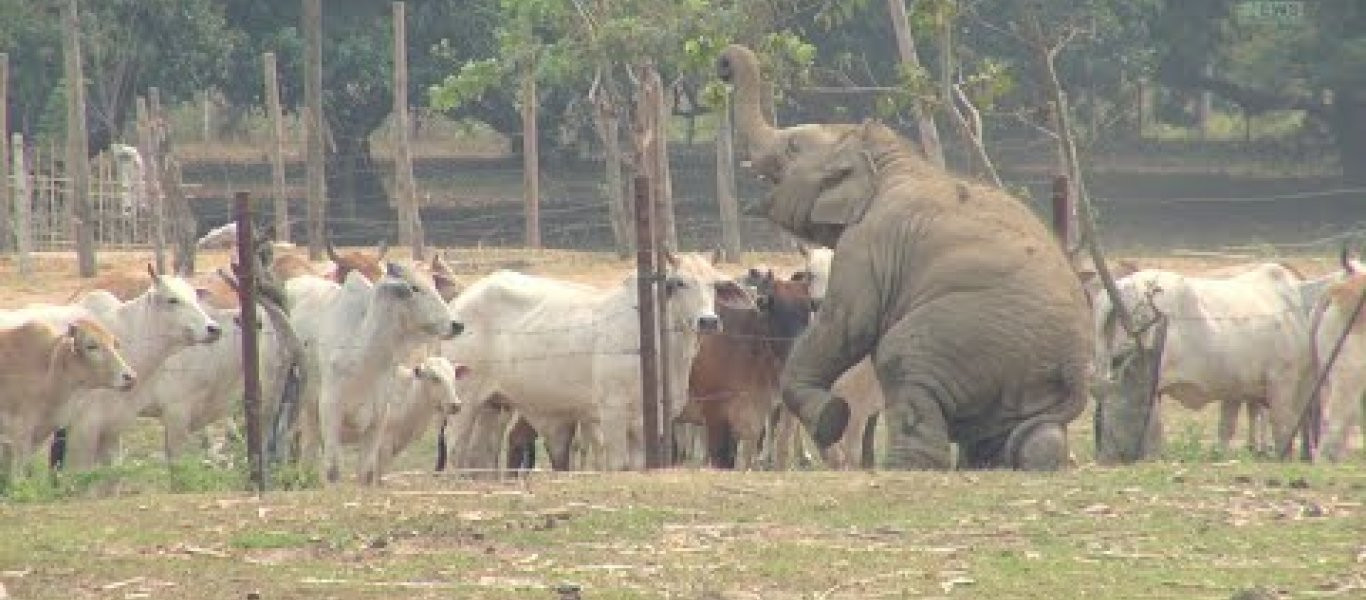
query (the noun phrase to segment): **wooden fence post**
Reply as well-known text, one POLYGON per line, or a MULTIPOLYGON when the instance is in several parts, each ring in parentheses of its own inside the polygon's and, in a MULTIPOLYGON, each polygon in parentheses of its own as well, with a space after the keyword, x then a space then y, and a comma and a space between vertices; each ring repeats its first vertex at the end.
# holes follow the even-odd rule
POLYGON ((523 66, 521 98, 522 105, 524 182, 525 244, 528 248, 539 249, 541 245, 539 210, 540 199, 539 190, 538 111, 535 58, 523 66))
POLYGON ((286 242, 290 241, 288 200, 285 188, 285 170, 283 154, 283 120, 278 81, 277 64, 275 54, 268 52, 263 54, 264 81, 268 113, 271 123, 271 132, 270 153, 274 210, 275 240, 286 242))
POLYGON ((408 107, 408 72, 406 50, 406 4, 396 0, 393 4, 394 50, 394 127, 396 132, 394 160, 396 171, 395 184, 399 222, 400 243, 411 245, 413 261, 424 261, 424 239, 418 206, 416 185, 413 173, 408 107))
POLYGON ((307 206, 308 254, 311 261, 318 261, 323 259, 325 208, 325 163, 323 134, 321 44, 322 11, 321 0, 303 0, 303 30, 305 34, 305 56, 304 93, 307 110, 305 124, 307 143, 307 206))
POLYGON ((656 344, 655 285, 655 263, 656 253, 649 180, 644 176, 639 174, 635 178, 635 193, 634 197, 637 250, 636 263, 641 371, 642 391, 642 415, 647 469, 661 466, 659 403, 659 364, 656 344))
POLYGON ((152 205, 152 232, 155 267, 160 274, 166 272, 165 250, 166 242, 166 232, 165 221, 166 215, 164 198, 160 191, 160 156, 155 129, 150 117, 146 99, 140 96, 136 99, 135 110, 139 140, 139 152, 144 158, 144 186, 146 197, 152 205))
POLYGON ((244 385, 243 395, 245 408, 247 447, 251 479, 258 494, 265 491, 265 473, 261 427, 260 400, 261 395, 257 330, 256 274, 254 269, 256 261, 254 230, 251 214, 251 204, 250 193, 238 191, 235 195, 235 212, 238 256, 236 265, 242 337, 242 350, 244 385))
POLYGON ((722 234, 722 245, 726 261, 737 262, 741 259, 739 216, 734 166, 735 162, 730 98, 726 97, 723 107, 719 107, 716 141, 717 195, 720 214, 722 234))
MULTIPOLYGON (((24 142, 22 134, 15 132, 12 137, 11 147, 13 152, 13 193, 16 228, 16 248, 18 255, 19 275, 26 277, 32 275, 32 265, 30 253, 32 249, 31 185, 25 160, 24 142)), ((8 205, 4 210, 9 210, 8 205)))
POLYGON ((80 30, 77 0, 68 0, 64 5, 63 20, 67 113, 66 117, 67 137, 65 172, 68 180, 68 195, 72 205, 79 275, 84 278, 95 277, 97 269, 94 236, 95 223, 90 203, 88 147, 83 69, 80 45, 80 30))
MULTIPOLYGON (((12 210, 16 203, 13 199, 12 188, 9 176, 0 175, 0 251, 7 251, 13 247, 14 231, 12 210)), ((0 52, 0 173, 7 173, 10 165, 8 141, 5 136, 8 129, 7 103, 8 93, 8 55, 0 52)))

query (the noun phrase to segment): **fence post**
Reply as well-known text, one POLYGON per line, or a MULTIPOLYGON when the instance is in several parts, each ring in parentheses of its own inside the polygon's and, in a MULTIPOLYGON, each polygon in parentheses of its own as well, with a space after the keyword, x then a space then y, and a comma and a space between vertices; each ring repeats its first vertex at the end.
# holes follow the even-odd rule
POLYGON ((396 171, 395 184, 399 222, 400 241, 411 246, 413 261, 424 261, 424 239, 418 204, 416 185, 413 174, 408 98, 408 71, 406 51, 406 4, 397 0, 393 5, 394 49, 394 127, 396 131, 394 157, 396 171))
POLYGON ((270 153, 274 209, 275 239, 282 242, 290 242, 288 199, 285 188, 285 171, 283 155, 283 121, 279 90, 276 55, 272 52, 263 53, 263 72, 268 115, 271 122, 271 132, 270 153))
POLYGON ((1064 250, 1068 252, 1073 241, 1071 219, 1072 209, 1069 191, 1068 178, 1064 175, 1058 175, 1053 178, 1052 187, 1052 221, 1054 232, 1064 250))
POLYGON ((325 171, 322 100, 322 57, 321 46, 322 0, 304 0, 302 23, 305 39, 304 97, 307 109, 305 122, 307 162, 307 201, 306 205, 309 259, 315 261, 322 260, 324 241, 324 222, 326 210, 325 171))
POLYGON ((649 181, 644 175, 636 175, 635 180, 635 194, 634 199, 636 227, 637 253, 636 261, 638 292, 643 428, 646 459, 646 469, 661 466, 661 449, 659 444, 658 373, 659 366, 656 343, 656 324, 654 287, 656 254, 649 181))
POLYGON ((734 139, 731 115, 731 102, 728 96, 723 106, 718 109, 718 121, 716 135, 717 195, 720 212, 723 247, 726 260, 730 262, 739 262, 741 258, 739 215, 734 167, 734 139))
POLYGON ((265 491, 265 477, 260 412, 260 382, 257 328, 256 277, 254 266, 256 261, 254 232, 251 216, 251 201, 249 192, 236 192, 235 197, 235 213, 238 256, 236 265, 241 324, 245 414, 247 445, 251 480, 258 494, 265 491))
MULTIPOLYGON (((13 193, 16 230, 16 247, 18 255, 19 275, 26 277, 32 275, 32 265, 30 253, 32 249, 32 226, 30 181, 26 164, 23 136, 17 132, 12 135, 11 147, 13 155, 13 193)), ((7 211, 10 207, 4 207, 7 211)))
POLYGON ((140 96, 136 99, 135 110, 139 140, 139 151, 143 157, 144 169, 144 184, 145 196, 152 205, 152 232, 155 266, 159 273, 166 273, 165 248, 166 244, 165 209, 165 199, 161 193, 160 172, 160 154, 157 142, 156 130, 150 116, 146 99, 140 96))
POLYGON ((80 21, 77 0, 66 0, 63 13, 64 48, 67 107, 66 123, 67 129, 65 172, 68 180, 68 196, 72 203, 79 273, 82 278, 95 277, 97 269, 94 234, 95 223, 90 201, 87 128, 86 123, 86 106, 80 42, 80 21))
MULTIPOLYGON (((8 152, 10 147, 4 133, 8 131, 7 101, 8 95, 8 54, 0 52, 0 173, 8 173, 10 162, 8 152)), ((11 192, 13 188, 8 176, 0 176, 0 251, 7 251, 13 247, 14 231, 12 210, 16 202, 12 200, 11 192)))

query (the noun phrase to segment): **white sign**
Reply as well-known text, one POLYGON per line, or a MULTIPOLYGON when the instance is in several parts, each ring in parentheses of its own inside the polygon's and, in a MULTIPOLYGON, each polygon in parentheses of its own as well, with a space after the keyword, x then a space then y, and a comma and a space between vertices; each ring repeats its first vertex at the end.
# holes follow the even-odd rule
POLYGON ((1298 23, 1303 21, 1306 15, 1305 2, 1293 0, 1249 0, 1236 4, 1236 16, 1239 21, 1248 22, 1275 23, 1298 23))

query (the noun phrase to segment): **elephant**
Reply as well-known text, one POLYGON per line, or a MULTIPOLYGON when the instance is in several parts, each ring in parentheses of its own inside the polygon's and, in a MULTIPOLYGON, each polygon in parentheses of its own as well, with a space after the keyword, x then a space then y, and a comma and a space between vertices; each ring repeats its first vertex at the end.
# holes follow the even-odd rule
POLYGON ((1055 471, 1068 463, 1067 427, 1086 407, 1092 326, 1082 286, 1058 242, 1031 208, 1002 190, 959 178, 925 160, 917 149, 890 128, 872 119, 858 124, 802 124, 780 129, 769 123, 759 108, 761 77, 757 55, 742 45, 724 48, 716 64, 719 78, 733 85, 735 118, 753 172, 771 184, 771 195, 745 210, 763 216, 799 238, 834 249, 829 289, 806 332, 796 342, 779 378, 783 400, 823 450, 837 440, 849 422, 849 406, 829 392, 837 377, 868 355, 885 394, 888 444, 883 466, 893 469, 1005 468, 1055 471))

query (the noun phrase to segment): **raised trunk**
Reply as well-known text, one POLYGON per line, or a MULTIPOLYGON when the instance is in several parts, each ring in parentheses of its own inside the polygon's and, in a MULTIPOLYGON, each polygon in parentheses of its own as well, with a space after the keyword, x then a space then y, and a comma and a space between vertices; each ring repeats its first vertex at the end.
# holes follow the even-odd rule
POLYGON ((734 108, 734 122, 736 129, 744 139, 747 155, 752 156, 762 148, 772 144, 777 131, 765 117, 761 107, 761 88, 762 82, 758 60, 752 51, 742 46, 732 45, 723 52, 718 63, 718 70, 723 80, 731 82, 734 86, 733 104, 734 108))

